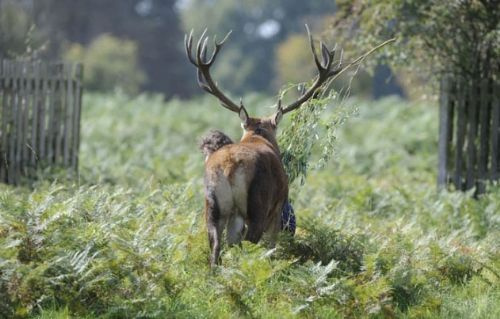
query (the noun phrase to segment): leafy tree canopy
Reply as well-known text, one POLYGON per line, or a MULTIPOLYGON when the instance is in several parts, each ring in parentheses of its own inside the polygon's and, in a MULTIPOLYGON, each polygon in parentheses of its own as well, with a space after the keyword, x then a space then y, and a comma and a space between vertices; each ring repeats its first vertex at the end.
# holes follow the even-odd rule
POLYGON ((78 44, 73 44, 64 55, 67 60, 74 61, 82 61, 86 68, 84 75, 84 79, 85 87, 91 90, 104 92, 116 89, 120 89, 129 94, 137 94, 141 85, 146 79, 144 72, 138 67, 137 52, 137 46, 135 42, 128 40, 121 40, 108 34, 104 34, 93 40, 87 49, 78 44))
POLYGON ((10 0, 0 0, 0 58, 10 58, 15 56, 19 56, 27 54, 35 47, 39 45, 40 39, 36 35, 34 31, 32 22, 28 13, 14 1, 10 0))
POLYGON ((59 59, 64 52, 67 45, 76 43, 86 47, 95 39, 103 34, 107 33, 119 38, 135 41, 137 45, 138 66, 147 74, 147 79, 140 88, 144 90, 162 92, 167 95, 189 96, 194 88, 188 85, 188 65, 185 60, 181 45, 182 37, 178 15, 175 9, 176 0, 70 0, 0 0, 0 56, 17 57, 27 50, 26 39, 35 40, 35 45, 45 44, 46 49, 40 57, 51 59, 59 59))
POLYGON ((332 33, 339 37, 351 40, 352 45, 363 47, 370 46, 382 39, 397 37, 397 43, 391 47, 390 54, 385 56, 386 61, 402 66, 410 66, 414 70, 424 70, 428 74, 438 74, 442 72, 450 72, 476 76, 489 71, 492 65, 500 60, 500 12, 497 0, 474 0, 452 1, 426 0, 378 0, 374 1, 362 0, 350 1, 338 0, 339 12, 332 23, 332 33))

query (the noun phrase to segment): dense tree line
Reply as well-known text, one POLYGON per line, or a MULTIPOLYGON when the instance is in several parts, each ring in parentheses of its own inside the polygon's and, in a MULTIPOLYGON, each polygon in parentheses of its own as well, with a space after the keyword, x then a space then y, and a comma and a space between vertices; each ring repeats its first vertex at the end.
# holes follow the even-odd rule
POLYGON ((7 57, 33 54, 33 50, 41 48, 37 56, 60 58, 71 43, 89 46, 95 38, 105 33, 137 43, 139 63, 147 78, 141 89, 164 92, 168 95, 187 96, 198 91, 193 80, 194 71, 186 61, 182 45, 183 33, 195 28, 199 35, 206 26, 211 34, 221 36, 233 28, 230 41, 219 59, 215 72, 223 85, 238 94, 244 91, 274 91, 272 85, 275 81, 275 51, 278 45, 293 33, 303 32, 303 23, 321 21, 321 17, 334 12, 335 6, 333 1, 258 1, 154 0, 35 0, 0 0, 0 26, 0 56, 7 57))
POLYGON ((363 50, 387 38, 396 37, 396 44, 389 47, 384 56, 392 65, 419 75, 428 83, 430 79, 439 79, 444 73, 463 76, 477 81, 482 77, 498 77, 500 54, 500 13, 498 0, 474 0, 452 1, 422 0, 382 0, 378 1, 360 0, 351 1, 337 0, 338 12, 331 24, 331 34, 338 39, 343 38, 345 43, 349 43, 352 51, 363 50))
POLYGON ((116 1, 112 0, 29 0, 18 1, 0 0, 0 24, 8 24, 8 28, 2 28, 0 39, 0 56, 8 57, 13 55, 17 56, 25 54, 27 38, 33 41, 31 51, 35 48, 43 48, 39 55, 53 59, 61 57, 71 42, 88 46, 97 36, 108 33, 116 37, 134 41, 139 49, 137 53, 140 66, 148 76, 142 88, 146 90, 163 92, 169 95, 187 96, 192 93, 192 87, 185 85, 188 75, 188 68, 180 44, 183 35, 177 13, 174 7, 176 1, 152 0, 143 1, 133 0, 116 1), (33 33, 29 31, 33 24, 33 33))
POLYGON ((139 62, 141 67, 148 76, 143 88, 152 91, 157 91, 184 96, 190 94, 190 88, 183 85, 186 78, 186 67, 183 54, 178 44, 182 37, 182 32, 179 27, 178 15, 174 10, 175 0, 150 0, 146 1, 128 0, 78 0, 74 1, 60 0, 35 1, 36 24, 40 26, 48 26, 49 30, 55 34, 60 44, 64 41, 88 44, 98 36, 104 33, 109 33, 117 37, 134 41, 137 45, 139 62))
MULTIPOLYGON (((333 45, 336 39, 325 32, 337 10, 335 1, 310 0, 306 1, 280 0, 275 1, 261 0, 71 0, 0 0, 0 57, 37 57, 53 59, 68 58, 84 61, 86 68, 86 87, 92 89, 109 90, 113 85, 125 89, 132 94, 141 90, 161 92, 168 96, 186 97, 202 92, 196 87, 195 71, 186 59, 182 43, 184 34, 193 29, 197 38, 206 27, 210 36, 216 35, 220 38, 232 29, 231 35, 214 66, 214 76, 223 88, 237 95, 253 91, 276 94, 283 85, 310 80, 315 71, 303 25, 308 24, 316 36, 333 45), (103 77, 111 83, 99 83, 103 77)), ((358 83, 359 90, 369 91, 371 86, 370 80, 365 79, 358 83)))

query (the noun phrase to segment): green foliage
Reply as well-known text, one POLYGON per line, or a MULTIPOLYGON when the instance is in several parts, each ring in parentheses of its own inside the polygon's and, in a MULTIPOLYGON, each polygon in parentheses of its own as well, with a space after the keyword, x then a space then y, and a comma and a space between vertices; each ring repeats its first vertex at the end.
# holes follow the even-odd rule
POLYGON ((22 6, 14 1, 8 0, 6 1, 0 1, 0 58, 15 58, 23 56, 29 56, 33 55, 33 51, 39 49, 41 42, 38 35, 35 31, 34 25, 29 13, 23 10, 22 6))
POLYGON ((292 238, 284 238, 282 242, 282 249, 281 254, 283 257, 291 255, 303 262, 310 260, 325 265, 333 261, 335 262, 335 266, 340 272, 340 274, 353 273, 358 273, 361 269, 364 251, 364 241, 362 236, 347 234, 333 228, 319 224, 318 220, 307 220, 306 218, 301 226, 302 233, 296 239, 292 238))
MULTIPOLYGON (((303 184, 309 170, 321 168, 327 164, 333 155, 338 129, 346 120, 356 112, 356 108, 351 105, 345 104, 343 98, 333 90, 331 90, 311 100, 307 104, 291 114, 289 124, 285 126, 282 133, 279 137, 279 143, 282 154, 282 158, 289 180, 291 184, 296 178, 300 178, 300 183, 303 184)), ((289 91, 296 86, 292 86, 285 91, 289 91)))
MULTIPOLYGON (((196 145, 202 134, 210 128, 224 129, 235 140, 241 132, 236 114, 223 111, 214 99, 163 102, 162 98, 142 95, 132 99, 118 95, 89 95, 84 98, 80 177, 75 181, 41 180, 32 188, 16 188, 0 184, 0 317, 77 318, 218 318, 237 317, 280 318, 386 318, 496 318, 500 317, 499 290, 500 257, 497 244, 499 233, 500 187, 491 184, 489 192, 476 201, 471 194, 435 191, 435 178, 437 117, 435 107, 392 99, 373 102, 348 101, 338 108, 317 101, 308 107, 321 114, 317 140, 309 151, 307 176, 304 184, 292 183, 291 194, 298 220, 296 237, 282 236, 275 250, 245 242, 241 247, 224 247, 222 265, 213 270, 208 267, 208 248, 204 224, 202 184, 203 158, 196 145), (336 161, 320 164, 325 134, 333 131, 339 142, 334 148, 336 161), (349 125, 338 126, 333 120, 349 117, 349 125), (334 131, 325 129, 326 124, 336 127, 334 131), (358 110, 360 115, 354 118, 352 110, 358 110)), ((271 101, 252 95, 245 102, 260 107, 248 110, 254 114, 268 114, 271 101)), ((281 141, 290 141, 282 135, 296 134, 292 124, 308 114, 300 112, 284 119, 281 141)), ((312 133, 304 137, 303 148, 309 148, 312 133)), ((313 115, 304 125, 320 120, 319 115, 313 115)))
POLYGON ((83 62, 85 66, 84 79, 84 84, 87 89, 94 91, 106 92, 116 89, 120 89, 129 94, 134 94, 138 93, 140 86, 145 82, 146 78, 138 63, 137 50, 137 45, 132 40, 122 40, 108 34, 104 34, 95 39, 87 49, 78 44, 74 44, 68 48, 64 56, 67 60, 79 62, 83 62))
POLYGON ((410 66, 412 70, 432 76, 444 72, 476 77, 480 74, 490 74, 500 57, 500 13, 497 0, 439 1, 433 0, 385 0, 371 1, 359 0, 357 1, 338 1, 339 12, 332 25, 333 33, 343 36, 356 47, 366 48, 392 37, 397 37, 396 43, 388 48, 384 55, 385 62, 405 67, 410 66))

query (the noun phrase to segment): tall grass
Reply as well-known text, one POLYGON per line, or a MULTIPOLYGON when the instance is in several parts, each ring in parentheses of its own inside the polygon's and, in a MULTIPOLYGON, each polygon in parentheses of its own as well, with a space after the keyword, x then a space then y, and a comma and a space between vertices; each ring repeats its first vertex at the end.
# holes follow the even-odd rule
MULTIPOLYGON (((160 97, 142 96, 130 100, 124 96, 87 95, 85 99, 79 177, 71 180, 56 174, 29 187, 16 188, 0 184, 0 317, 77 318, 227 318, 231 317, 282 318, 295 317, 318 318, 392 318, 500 318, 499 259, 500 188, 495 184, 477 201, 467 194, 435 190, 437 111, 434 106, 389 99, 368 103, 351 101, 344 110, 329 106, 321 113, 318 140, 310 150, 307 170, 298 171, 290 192, 298 220, 298 232, 294 238, 283 235, 275 249, 245 243, 240 247, 224 248, 222 265, 213 271, 208 268, 208 248, 202 215, 203 203, 202 185, 203 159, 197 148, 198 138, 211 128, 221 129, 236 139, 241 135, 237 116, 221 109, 212 99, 163 102, 160 97), (323 161, 325 148, 333 152, 334 161, 323 161)), ((271 101, 255 96, 247 100, 251 112, 263 115, 271 112, 271 101)), ((292 151, 298 142, 286 138, 295 120, 286 119, 280 143, 292 151)))

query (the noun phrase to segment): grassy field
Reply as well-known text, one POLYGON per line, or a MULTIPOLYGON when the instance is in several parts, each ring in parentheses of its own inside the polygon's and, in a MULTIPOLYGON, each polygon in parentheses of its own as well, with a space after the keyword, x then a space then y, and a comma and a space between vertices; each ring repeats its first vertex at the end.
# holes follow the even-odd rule
MULTIPOLYGON (((499 257, 500 213, 500 186, 491 185, 489 192, 477 201, 469 194, 436 191, 437 143, 437 108, 431 103, 410 103, 391 98, 369 103, 350 101, 341 113, 333 104, 322 116, 324 126, 335 120, 335 129, 319 136, 320 145, 312 148, 307 178, 297 178, 291 188, 291 196, 298 220, 298 230, 294 239, 283 235, 275 249, 244 243, 242 247, 224 248, 222 265, 213 271, 208 268, 208 249, 203 218, 203 157, 196 147, 200 137, 211 128, 221 129, 237 140, 241 133, 237 116, 220 108, 213 99, 163 102, 160 97, 142 96, 132 99, 119 95, 85 95, 79 177, 67 180, 62 172, 54 172, 31 187, 0 186, 0 317, 69 318, 289 318, 500 318, 499 257), (327 163, 322 162, 322 146, 334 157, 327 163)), ((253 95, 245 100, 251 112, 263 115, 272 111, 265 107, 255 108, 251 105, 271 105, 271 101, 253 95)), ((294 122, 287 118, 283 126, 286 133, 294 122)))

